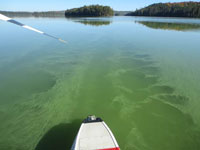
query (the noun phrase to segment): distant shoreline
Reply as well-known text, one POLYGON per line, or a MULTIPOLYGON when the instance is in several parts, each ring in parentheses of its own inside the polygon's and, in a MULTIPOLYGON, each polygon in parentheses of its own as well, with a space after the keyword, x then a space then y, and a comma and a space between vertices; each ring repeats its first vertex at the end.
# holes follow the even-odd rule
MULTIPOLYGON (((30 17, 37 18, 66 18, 65 15, 65 13, 61 14, 62 13, 58 14, 60 13, 54 15, 50 14, 43 15, 39 13, 41 12, 20 12, 4 11, 0 11, 0 14, 2 14, 12 18, 12 17, 15 18, 15 17, 20 18, 32 18, 30 17), (38 13, 36 16, 35 13, 38 13)), ((199 17, 182 17, 166 16, 138 16, 140 15, 136 16, 128 15, 125 13, 128 11, 119 11, 123 14, 117 15, 119 14, 113 14, 115 15, 111 17, 115 17, 119 16, 126 17, 144 17, 159 18, 180 18, 195 19, 200 19, 199 17)), ((70 17, 73 18, 77 18, 75 17, 70 17)), ((116 12, 118 12, 117 10, 116 12)))
POLYGON ((166 3, 159 3, 153 4, 141 9, 137 10, 133 12, 128 13, 127 16, 141 16, 158 17, 179 17, 196 18, 200 18, 200 2, 195 2, 189 1, 191 2, 184 2, 166 3))
MULTIPOLYGON (((38 12, 34 12, 18 11, 0 11, 0 13, 5 15, 9 17, 65 17, 65 11, 52 11, 38 12)), ((125 15, 129 13, 132 11, 114 11, 114 16, 127 16, 125 15)))
MULTIPOLYGON (((175 17, 194 18, 200 18, 200 2, 193 2, 189 1, 191 2, 187 2, 167 3, 159 3, 153 4, 141 9, 139 9, 135 11, 118 11, 114 10, 113 13, 114 16, 136 16, 155 17, 175 17)), ((72 13, 69 11, 79 10, 82 8, 86 7, 92 7, 90 6, 85 6, 83 7, 66 10, 58 11, 45 11, 38 12, 18 11, 0 11, 0 13, 5 15, 9 17, 61 17, 63 18, 68 16, 66 14, 72 13)), ((70 16, 69 14, 69 17, 87 17, 83 15, 80 10, 79 12, 74 14, 70 16)), ((97 17, 91 13, 89 17, 97 17)), ((100 14, 104 13, 106 14, 107 12, 103 10, 100 14)), ((99 5, 97 5, 97 7, 102 7, 99 5)), ((94 13, 96 13, 97 9, 94 13)), ((110 6, 105 6, 108 7, 110 6)), ((111 16, 113 15, 108 15, 111 16)))
POLYGON ((65 11, 54 11, 38 12, 34 12, 18 11, 0 11, 0 13, 5 15, 9 17, 65 17, 65 11))

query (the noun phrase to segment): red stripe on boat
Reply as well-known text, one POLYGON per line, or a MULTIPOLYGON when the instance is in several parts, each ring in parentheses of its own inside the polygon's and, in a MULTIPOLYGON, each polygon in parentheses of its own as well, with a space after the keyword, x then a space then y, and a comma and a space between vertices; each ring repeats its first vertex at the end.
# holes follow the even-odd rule
POLYGON ((114 148, 110 148, 102 149, 96 149, 99 150, 120 150, 120 148, 118 147, 114 148))

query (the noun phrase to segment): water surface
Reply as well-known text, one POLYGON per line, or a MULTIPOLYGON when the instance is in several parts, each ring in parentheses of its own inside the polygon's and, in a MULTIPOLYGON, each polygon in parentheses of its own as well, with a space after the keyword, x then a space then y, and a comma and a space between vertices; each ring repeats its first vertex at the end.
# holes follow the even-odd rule
POLYGON ((94 114, 102 118, 112 130, 122 150, 200 150, 200 144, 200 67, 200 52, 199 48, 200 30, 200 19, 132 17, 115 17, 111 18, 78 18, 74 19, 54 18, 16 18, 17 20, 68 41, 67 46, 55 40, 24 29, 5 22, 0 22, 0 138, 0 150, 46 150, 58 148, 62 150, 70 148, 81 122, 87 115, 94 114))

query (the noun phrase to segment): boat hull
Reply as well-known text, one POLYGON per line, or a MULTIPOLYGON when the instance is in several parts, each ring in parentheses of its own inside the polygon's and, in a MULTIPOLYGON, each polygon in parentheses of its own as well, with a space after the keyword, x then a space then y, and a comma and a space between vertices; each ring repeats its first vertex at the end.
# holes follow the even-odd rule
POLYGON ((82 123, 76 138, 72 147, 71 150, 120 150, 119 146, 113 134, 109 128, 103 120, 99 118, 96 118, 92 120, 87 118, 82 123))

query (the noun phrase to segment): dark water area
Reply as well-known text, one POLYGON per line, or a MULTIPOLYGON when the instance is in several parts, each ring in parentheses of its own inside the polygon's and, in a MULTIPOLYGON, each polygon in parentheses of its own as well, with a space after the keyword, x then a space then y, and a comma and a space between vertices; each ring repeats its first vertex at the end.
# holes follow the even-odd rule
POLYGON ((200 61, 199 57, 200 19, 177 18, 133 17, 115 17, 111 18, 77 18, 73 19, 57 18, 16 18, 17 20, 68 41, 67 45, 5 22, 0 22, 0 114, 0 150, 58 150, 70 149, 82 121, 87 116, 93 114, 103 119, 113 132, 122 150, 200 150, 200 144, 200 77, 200 61))
POLYGON ((70 123, 62 123, 51 128, 41 139, 37 145, 35 149, 36 150, 53 150, 57 149, 62 150, 70 149, 73 143, 79 129, 82 122, 82 120, 75 120, 70 123))

